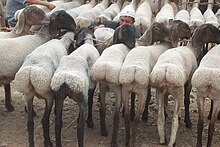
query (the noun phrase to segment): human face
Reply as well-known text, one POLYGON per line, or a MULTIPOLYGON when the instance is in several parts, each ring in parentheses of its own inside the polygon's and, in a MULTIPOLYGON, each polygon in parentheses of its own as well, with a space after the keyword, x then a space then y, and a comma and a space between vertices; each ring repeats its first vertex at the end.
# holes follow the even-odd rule
POLYGON ((120 19, 120 25, 127 24, 133 24, 134 22, 134 18, 133 18, 129 16, 121 16, 120 19))

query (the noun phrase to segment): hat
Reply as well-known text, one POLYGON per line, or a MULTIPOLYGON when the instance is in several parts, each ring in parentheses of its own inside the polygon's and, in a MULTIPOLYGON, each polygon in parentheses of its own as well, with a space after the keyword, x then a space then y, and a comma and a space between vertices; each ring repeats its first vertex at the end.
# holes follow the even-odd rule
POLYGON ((126 8, 126 7, 121 11, 120 16, 128 16, 134 18, 135 18, 135 10, 130 8, 126 8))

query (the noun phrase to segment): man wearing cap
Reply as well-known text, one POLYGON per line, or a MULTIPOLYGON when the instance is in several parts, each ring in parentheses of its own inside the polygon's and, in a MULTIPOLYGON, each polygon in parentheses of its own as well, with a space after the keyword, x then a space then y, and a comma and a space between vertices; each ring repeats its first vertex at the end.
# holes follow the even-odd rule
POLYGON ((120 14, 119 22, 113 21, 109 21, 104 24, 106 28, 107 27, 114 29, 115 29, 119 26, 126 23, 127 24, 131 24, 133 25, 135 21, 135 11, 132 9, 127 8, 126 10, 126 8, 122 10, 120 14))
MULTIPOLYGON (((104 26, 107 27, 111 28, 115 30, 118 26, 125 24, 129 24, 133 25, 135 21, 135 11, 134 9, 126 8, 124 9, 120 12, 119 22, 113 21, 108 21, 104 23, 104 26)), ((137 39, 138 37, 139 39, 140 35, 136 30, 135 32, 137 33, 135 35, 137 39)), ((135 31, 135 28, 134 29, 135 31)))

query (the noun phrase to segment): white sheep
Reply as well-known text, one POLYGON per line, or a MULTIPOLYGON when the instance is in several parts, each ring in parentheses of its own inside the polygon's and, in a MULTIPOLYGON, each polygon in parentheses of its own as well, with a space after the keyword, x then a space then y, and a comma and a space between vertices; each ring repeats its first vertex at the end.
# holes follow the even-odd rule
POLYGON ((33 101, 35 96, 41 99, 44 99, 46 105, 44 115, 42 119, 42 123, 44 135, 44 146, 51 146, 52 144, 49 133, 49 120, 50 114, 53 104, 54 94, 51 90, 50 85, 53 74, 57 67, 62 56, 67 55, 67 51, 74 38, 74 32, 67 32, 60 40, 56 39, 53 39, 42 45, 38 47, 32 52, 28 55, 26 57, 22 65, 18 71, 15 76, 15 86, 18 91, 24 94, 24 98, 26 102, 26 106, 28 113, 28 119, 27 124, 29 139, 29 145, 34 147, 34 139, 33 135, 34 129, 34 124, 32 111, 33 109, 33 101))
POLYGON ((104 0, 100 3, 99 3, 96 5, 91 9, 87 11, 80 13, 81 14, 77 17, 75 19, 77 27, 77 31, 78 30, 82 28, 85 28, 94 24, 95 22, 95 17, 99 15, 107 8, 109 4, 109 0, 104 0))
POLYGON ((208 0, 208 4, 207 9, 204 13, 203 15, 204 17, 205 23, 209 23, 215 26, 215 27, 219 27, 218 19, 217 18, 213 11, 212 11, 214 3, 214 0, 208 0))
POLYGON ((50 32, 56 32, 63 28, 72 30, 75 29, 74 22, 74 21, 71 16, 66 13, 64 12, 66 11, 57 11, 50 16, 50 23, 48 27, 48 25, 44 25, 41 30, 33 35, 27 35, 14 38, 2 39, 0 39, 0 50, 2 50, 2 54, 0 56, 1 63, 0 64, 0 84, 3 84, 5 89, 6 108, 10 111, 11 111, 15 110, 11 103, 10 83, 13 80, 16 73, 18 71, 22 64, 26 56, 30 53, 37 47, 45 43, 50 40, 52 36, 51 36, 50 32))
POLYGON ((185 119, 186 127, 190 128, 192 124, 191 123, 189 115, 189 96, 191 89, 191 78, 193 74, 197 67, 197 62, 196 60, 199 55, 201 51, 201 47, 202 47, 204 43, 211 42, 215 42, 219 40, 216 37, 214 40, 213 36, 216 36, 215 31, 219 32, 218 29, 210 24, 203 24, 196 29, 192 38, 192 42, 186 46, 182 46, 167 50, 159 57, 150 75, 150 85, 156 89, 156 96, 158 100, 158 118, 157 122, 159 135, 161 144, 165 144, 165 131, 164 126, 165 128, 164 104, 164 97, 166 94, 170 94, 173 96, 175 103, 171 132, 170 142, 169 142, 168 146, 174 146, 179 123, 179 114, 181 106, 184 99, 185 111, 185 119))
POLYGON ((116 104, 116 108, 113 121, 113 128, 111 144, 112 146, 116 146, 117 144, 118 129, 119 121, 119 110, 121 106, 122 102, 121 93, 121 86, 119 82, 119 75, 121 67, 125 58, 127 54, 135 45, 135 34, 134 29, 131 25, 127 24, 124 24, 116 29, 114 33, 113 40, 113 45, 107 48, 103 51, 101 55, 92 67, 91 72, 91 76, 93 81, 99 82, 100 94, 100 115, 101 135, 107 137, 108 133, 105 122, 106 111, 105 104, 105 95, 108 87, 114 92, 115 96, 116 104))
POLYGON ((183 9, 179 11, 178 11, 176 15, 175 16, 175 20, 180 20, 188 24, 189 26, 189 22, 190 16, 188 11, 184 9, 183 9))
POLYGON ((49 15, 55 12, 56 11, 65 10, 65 11, 76 8, 86 3, 86 0, 76 0, 72 1, 64 3, 58 5, 48 13, 47 14, 49 15))
POLYGON ((81 6, 65 11, 73 17, 71 18, 75 18, 74 19, 79 16, 79 14, 86 10, 86 11, 92 9, 96 4, 96 0, 91 0, 89 3, 81 5, 81 6))
POLYGON ((61 141, 62 117, 62 108, 63 102, 66 97, 67 96, 72 99, 77 103, 79 107, 79 111, 77 129, 78 146, 83 147, 84 127, 84 110, 89 104, 88 113, 87 125, 92 128, 94 125, 92 119, 92 111, 93 95, 95 91, 96 83, 92 81, 90 75, 90 71, 92 66, 99 57, 99 51, 94 47, 93 40, 93 35, 92 31, 91 31, 86 28, 79 33, 83 33, 84 44, 79 47, 69 55, 61 58, 59 65, 54 74, 51 83, 51 89, 56 92, 56 98, 55 102, 56 108, 56 124, 55 128, 60 131, 56 131, 56 145, 61 147, 61 141))
MULTIPOLYGON (((197 142, 196 146, 202 146, 202 135, 204 124, 204 98, 208 98, 212 100, 212 105, 213 109, 211 110, 209 116, 210 114, 211 119, 209 123, 207 147, 211 147, 213 135, 215 130, 215 126, 214 126, 220 111, 219 97, 220 85, 219 87, 220 77, 219 79, 220 71, 219 61, 220 49, 219 51, 220 46, 218 45, 212 48, 202 59, 199 66, 192 76, 192 81, 191 79, 192 86, 196 88, 197 98, 198 115, 197 134, 197 142)), ((215 33, 215 35, 211 36, 214 39, 219 39, 219 35, 220 33, 218 29, 215 33)))
POLYGON ((122 6, 124 0, 117 0, 117 2, 112 4, 104 11, 98 16, 95 18, 95 24, 102 24, 106 22, 106 21, 110 21, 114 19, 117 15, 118 14, 120 13, 122 6))
MULTIPOLYGON (((138 99, 138 103, 134 122, 136 122, 132 128, 131 146, 135 146, 136 131, 140 120, 140 116, 143 111, 145 106, 145 110, 148 114, 148 105, 150 101, 150 88, 149 83, 150 85, 149 78, 150 74, 158 58, 163 52, 177 44, 172 41, 178 40, 178 35, 180 31, 184 32, 191 31, 188 25, 183 22, 176 22, 170 24, 167 26, 163 24, 158 23, 154 23, 154 25, 157 24, 160 29, 160 34, 163 34, 163 38, 161 38, 161 44, 152 45, 148 46, 138 46, 134 48, 130 51, 126 57, 121 69, 119 80, 122 85, 122 94, 125 111, 124 119, 127 124, 125 124, 126 128, 126 136, 130 136, 130 132, 129 121, 130 121, 128 113, 129 113, 129 96, 131 92, 135 93, 138 99), (182 27, 183 25, 179 23, 184 23, 187 27, 182 27), (173 39, 173 35, 177 37, 177 39, 173 39)), ((129 142, 130 138, 126 137, 126 146, 129 146, 129 142)), ((147 114, 146 115, 141 118, 147 120, 147 114)), ((147 39, 152 38, 150 34, 147 39)), ((132 114, 131 117, 135 117, 132 114)), ((153 42, 158 41, 154 40, 153 42)))
POLYGON ((151 0, 144 0, 137 8, 135 15, 135 20, 134 25, 136 29, 136 31, 142 35, 147 29, 148 28, 150 27, 151 23, 152 15, 152 11, 150 6, 151 0))
POLYGON ((189 25, 192 31, 196 30, 194 29, 201 25, 205 23, 204 17, 198 7, 199 7, 199 4, 200 0, 195 0, 193 6, 193 7, 190 12, 190 16, 189 25))
POLYGON ((18 16, 18 20, 16 24, 16 25, 11 32, 0 32, 0 39, 12 38, 24 35, 25 35, 32 33, 28 30, 30 29, 32 25, 38 25, 49 24, 49 19, 44 12, 44 11, 39 8, 35 6, 29 6, 22 10, 21 12, 18 16))
POLYGON ((154 21, 156 22, 169 24, 169 20, 174 20, 174 10, 172 6, 169 1, 170 0, 166 0, 164 5, 161 9, 157 14, 154 21))
POLYGON ((101 55, 104 50, 105 49, 110 46, 112 45, 114 31, 115 31, 114 29, 106 27, 101 27, 96 29, 95 28, 94 35, 96 40, 96 44, 95 45, 98 50, 100 54, 101 55))

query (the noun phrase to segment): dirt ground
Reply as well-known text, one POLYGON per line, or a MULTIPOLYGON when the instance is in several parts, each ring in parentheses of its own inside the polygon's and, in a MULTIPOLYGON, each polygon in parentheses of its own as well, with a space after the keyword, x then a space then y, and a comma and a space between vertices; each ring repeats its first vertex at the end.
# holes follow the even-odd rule
MULTIPOLYGON (((28 146, 28 135, 26 126, 27 116, 24 110, 25 103, 22 98, 22 94, 16 91, 15 90, 12 83, 12 92, 13 104, 15 108, 15 112, 9 112, 5 109, 4 104, 4 92, 1 86, 0 93, 0 147, 24 147, 28 146)), ((103 138, 100 134, 99 121, 99 104, 96 95, 94 98, 93 117, 95 125, 94 129, 90 129, 85 126, 85 135, 84 137, 85 147, 110 147, 111 136, 112 128, 112 124, 114 108, 114 97, 113 93, 108 93, 106 102, 107 112, 107 116, 106 120, 109 132, 109 136, 103 138)), ((137 147, 163 147, 158 144, 159 138, 157 130, 156 120, 157 116, 157 102, 154 97, 151 101, 151 104, 149 108, 149 118, 148 122, 141 122, 137 139, 137 147)), ((63 147, 77 147, 76 136, 76 119, 78 111, 78 108, 74 101, 67 98, 65 102, 63 117, 62 139, 62 143, 63 147)), ((191 106, 190 104, 191 117, 193 125, 191 129, 187 129, 185 126, 183 118, 184 118, 184 107, 182 107, 181 114, 181 118, 177 136, 176 145, 178 147, 194 147, 196 143, 197 121, 198 114, 197 113, 197 107, 196 102, 195 93, 192 93, 191 96, 191 106)), ((34 103, 34 107, 37 115, 34 119, 35 123, 35 130, 34 134, 36 147, 43 147, 43 142, 41 121, 42 115, 44 111, 44 101, 39 99, 35 98, 34 103)), ((118 139, 119 147, 124 147, 125 137, 125 130, 124 126, 123 117, 120 117, 120 123, 118 139)), ((168 109, 168 117, 166 121, 166 130, 167 138, 169 138, 171 125, 172 113, 172 108, 173 102, 170 98, 168 109)), ((213 140, 213 147, 220 147, 220 125, 219 120, 216 124, 216 129, 213 140)), ((54 132, 55 118, 52 112, 50 122, 51 126, 50 128, 52 141, 55 147, 55 136, 54 132)), ((205 126, 203 135, 204 147, 207 140, 208 120, 205 118, 205 126)), ((206 115, 207 115, 209 108, 210 101, 207 98, 206 103, 206 115)))

